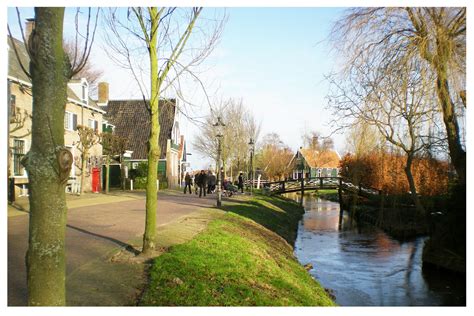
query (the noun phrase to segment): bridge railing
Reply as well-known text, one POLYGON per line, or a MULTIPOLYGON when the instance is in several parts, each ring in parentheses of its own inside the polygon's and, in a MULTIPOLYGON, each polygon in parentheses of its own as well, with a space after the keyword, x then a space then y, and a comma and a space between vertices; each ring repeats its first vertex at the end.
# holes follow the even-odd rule
POLYGON ((366 187, 359 185, 355 185, 346 179, 341 177, 310 177, 312 178, 298 179, 289 179, 285 181, 280 181, 270 182, 263 184, 264 189, 270 192, 275 193, 293 192, 303 190, 334 188, 340 188, 345 191, 348 191, 367 196, 380 194, 380 192, 377 188, 366 187))

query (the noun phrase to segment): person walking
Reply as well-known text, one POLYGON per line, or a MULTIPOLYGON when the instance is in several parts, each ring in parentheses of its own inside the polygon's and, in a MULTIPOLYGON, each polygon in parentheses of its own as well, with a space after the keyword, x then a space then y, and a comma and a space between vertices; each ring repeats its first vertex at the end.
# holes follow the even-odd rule
POLYGON ((241 193, 245 192, 243 191, 244 187, 243 180, 243 175, 242 171, 239 175, 238 180, 238 189, 241 190, 241 193))
POLYGON ((199 188, 200 187, 201 179, 201 172, 198 171, 195 175, 195 181, 194 185, 195 189, 195 193, 197 196, 199 188))
POLYGON ((203 196, 202 195, 206 196, 206 192, 208 180, 208 177, 204 170, 201 170, 201 172, 199 176, 200 183, 199 184, 199 197, 203 196))
POLYGON ((211 194, 212 188, 212 183, 211 185, 212 177, 212 173, 209 169, 207 172, 208 183, 207 181, 207 194, 211 194))
POLYGON ((186 195, 186 190, 188 187, 189 191, 189 194, 192 194, 191 185, 191 175, 190 177, 189 172, 186 172, 185 179, 184 195, 185 193, 186 195))
POLYGON ((212 171, 209 179, 209 180, 211 188, 211 193, 215 192, 216 188, 216 176, 212 171))

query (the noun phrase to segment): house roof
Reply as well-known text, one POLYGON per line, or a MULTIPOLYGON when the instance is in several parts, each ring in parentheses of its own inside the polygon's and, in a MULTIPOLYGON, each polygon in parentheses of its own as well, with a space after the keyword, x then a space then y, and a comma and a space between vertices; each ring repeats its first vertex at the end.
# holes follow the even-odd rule
POLYGON ((335 151, 331 150, 318 151, 313 149, 301 148, 299 151, 302 155, 308 165, 312 168, 339 168, 340 156, 335 151))
MULTIPOLYGON (((7 37, 8 48, 8 76, 18 81, 31 85, 31 80, 25 73, 22 69, 17 57, 16 58, 15 50, 9 37, 7 37)), ((30 59, 23 42, 17 39, 13 38, 13 41, 20 60, 25 69, 29 70, 29 65, 30 59)), ((82 100, 74 93, 72 89, 68 86, 67 89, 67 95, 68 99, 72 100, 76 103, 82 104, 82 100)), ((87 106, 98 111, 102 111, 95 101, 90 98, 87 106)), ((73 79, 68 82, 71 83, 76 83, 78 79, 73 79)))
MULTIPOLYGON (((111 124, 115 125, 115 133, 120 136, 124 137, 128 139, 127 149, 133 151, 131 160, 142 159, 147 159, 148 149, 148 140, 150 132, 150 113, 148 109, 149 101, 137 100, 109 100, 107 107, 103 107, 106 111, 105 117, 111 124)), ((160 114, 159 118, 160 126, 159 144, 160 148, 160 159, 166 158, 166 154, 167 140, 171 138, 175 116, 176 102, 175 98, 167 100, 160 100, 159 106, 160 108, 160 114)))

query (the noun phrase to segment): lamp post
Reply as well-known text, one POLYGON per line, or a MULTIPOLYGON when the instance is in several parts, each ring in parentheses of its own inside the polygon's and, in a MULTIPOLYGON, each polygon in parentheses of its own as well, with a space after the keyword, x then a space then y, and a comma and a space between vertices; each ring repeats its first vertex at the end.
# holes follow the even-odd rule
POLYGON ((250 155, 250 172, 251 184, 250 188, 251 196, 253 193, 254 175, 253 164, 254 146, 255 144, 253 138, 250 138, 250 140, 248 144, 249 145, 250 155))
POLYGON ((224 126, 226 125, 222 122, 220 117, 217 117, 217 122, 213 125, 216 129, 216 137, 218 142, 217 157, 217 171, 218 169, 217 178, 217 207, 219 207, 222 205, 222 201, 221 180, 221 149, 222 143, 221 145, 221 140, 223 136, 223 132, 222 130, 224 126))

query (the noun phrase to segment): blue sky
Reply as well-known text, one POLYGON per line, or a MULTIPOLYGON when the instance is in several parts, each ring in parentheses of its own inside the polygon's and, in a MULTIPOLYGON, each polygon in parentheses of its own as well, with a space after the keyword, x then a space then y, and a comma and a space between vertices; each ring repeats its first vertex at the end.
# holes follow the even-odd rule
MULTIPOLYGON (((343 8, 227 8, 228 21, 219 44, 204 65, 206 71, 201 75, 214 100, 231 98, 242 99, 245 106, 251 110, 262 126, 261 136, 267 133, 274 132, 278 133, 284 142, 295 150, 301 145, 301 135, 306 131, 316 130, 325 135, 329 135, 330 131, 327 124, 331 114, 325 108, 326 104, 327 84, 324 80, 324 75, 329 73, 336 65, 328 40, 331 24, 342 14, 343 8)), ((115 99, 137 97, 137 89, 134 81, 127 71, 119 68, 110 61, 104 52, 102 37, 98 36, 91 59, 92 63, 104 71, 103 80, 110 83, 110 98, 115 99)), ((194 169, 208 166, 208 162, 202 159, 194 152, 191 144, 194 136, 199 130, 182 117, 182 131, 188 139, 188 151, 192 152, 191 161, 194 169)), ((195 110, 195 114, 199 116, 206 115, 209 109, 197 92, 195 101, 203 105, 195 110)), ((13 30, 17 29, 16 12, 12 9, 8 9, 8 20, 13 30)), ((334 136, 336 147, 341 153, 345 150, 344 136, 334 136)), ((65 20, 65 33, 73 31, 72 15, 67 14, 65 20)), ((33 16, 33 10, 24 8, 22 12, 22 19, 33 16)), ((214 14, 216 9, 208 7, 207 14, 214 14)), ((191 92, 197 87, 189 87, 191 92)), ((217 9, 218 13, 224 9, 217 9)))

